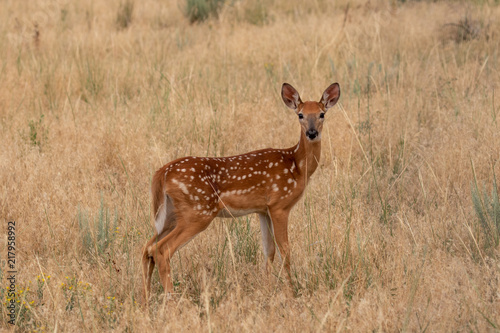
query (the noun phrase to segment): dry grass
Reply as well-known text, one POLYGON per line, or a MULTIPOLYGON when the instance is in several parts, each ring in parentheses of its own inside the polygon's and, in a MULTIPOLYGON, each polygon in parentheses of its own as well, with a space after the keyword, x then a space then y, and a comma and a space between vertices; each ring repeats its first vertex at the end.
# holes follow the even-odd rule
MULTIPOLYGON (((485 245, 471 191, 476 178, 480 193, 492 193, 494 175, 500 180, 500 61, 499 36, 500 8, 493 4, 467 5, 423 2, 397 3, 381 1, 309 1, 235 2, 222 8, 217 18, 193 25, 182 15, 183 2, 134 1, 133 19, 124 30, 116 25, 122 1, 40 1, 32 3, 9 0, 0 3, 0 216, 3 229, 9 220, 17 220, 18 330, 217 331, 493 331, 500 328, 499 247, 485 245), (299 297, 288 298, 277 261, 270 280, 263 275, 258 224, 254 216, 233 221, 218 220, 176 255, 173 267, 178 295, 171 303, 163 303, 158 275, 154 274, 154 298, 148 311, 139 306, 141 291, 140 248, 153 232, 150 216, 149 182, 154 171, 169 160, 186 155, 229 155, 266 147, 287 147, 299 140, 296 120, 278 97, 282 81, 293 84, 305 99, 317 99, 330 82, 339 82, 343 91, 339 105, 330 111, 325 124, 322 161, 306 193, 292 213, 289 229, 292 252, 292 267, 299 297), (489 33, 461 40, 442 32, 449 23, 462 24, 465 16, 482 23, 489 33)), ((1 306, 1 329, 8 328, 6 308, 1 306)), ((0 243, 2 260, 6 259, 6 236, 0 243)), ((0 291, 5 302, 5 277, 0 291)))

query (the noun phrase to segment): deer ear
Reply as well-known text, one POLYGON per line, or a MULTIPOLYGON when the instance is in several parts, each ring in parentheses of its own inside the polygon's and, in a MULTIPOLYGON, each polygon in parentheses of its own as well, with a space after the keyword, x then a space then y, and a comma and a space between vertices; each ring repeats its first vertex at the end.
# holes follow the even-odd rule
POLYGON ((298 106, 303 103, 302 102, 300 98, 299 94, 296 89, 289 84, 288 83, 284 83, 282 87, 282 92, 281 92, 284 103, 290 108, 294 110, 297 110, 298 106))
POLYGON ((332 107, 336 104, 340 96, 340 87, 338 83, 333 83, 325 90, 320 101, 325 107, 326 111, 327 110, 332 107))

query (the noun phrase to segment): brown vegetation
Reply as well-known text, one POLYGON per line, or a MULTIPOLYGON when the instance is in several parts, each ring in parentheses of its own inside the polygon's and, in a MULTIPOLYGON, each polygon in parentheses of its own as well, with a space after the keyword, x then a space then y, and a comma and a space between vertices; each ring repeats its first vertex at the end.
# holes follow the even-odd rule
MULTIPOLYGON (((353 1, 237 1, 223 5, 216 16, 192 25, 184 15, 183 2, 123 1, 74 2, 45 0, 36 2, 4 1, 0 3, 0 214, 3 229, 9 220, 17 221, 17 327, 21 330, 116 330, 151 331, 166 330, 227 331, 492 331, 500 327, 499 249, 495 231, 495 178, 500 179, 500 85, 499 6, 493 3, 353 1), (141 247, 153 232, 149 191, 152 174, 166 162, 185 155, 210 156, 232 155, 267 147, 291 147, 300 139, 295 114, 281 104, 281 83, 290 82, 305 100, 317 98, 328 84, 339 81, 343 91, 339 104, 328 112, 324 127, 322 160, 304 196, 291 213, 289 231, 292 256, 292 274, 299 297, 288 297, 279 260, 274 264, 272 277, 265 278, 257 217, 217 221, 174 256, 173 265, 175 300, 164 302, 157 272, 153 277, 153 299, 148 310, 141 306, 141 247)), ((8 328, 5 306, 0 307, 0 329, 8 328)), ((1 303, 6 301, 5 269, 2 265, 1 303)), ((0 238, 0 259, 6 260, 6 237, 0 238)))

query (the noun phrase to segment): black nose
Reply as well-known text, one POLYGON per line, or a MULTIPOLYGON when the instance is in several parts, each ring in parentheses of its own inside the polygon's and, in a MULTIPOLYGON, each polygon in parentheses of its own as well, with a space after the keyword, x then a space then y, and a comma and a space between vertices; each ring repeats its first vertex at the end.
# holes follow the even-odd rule
POLYGON ((318 134, 317 130, 313 129, 309 129, 306 133, 307 137, 312 140, 316 138, 318 135, 318 134))

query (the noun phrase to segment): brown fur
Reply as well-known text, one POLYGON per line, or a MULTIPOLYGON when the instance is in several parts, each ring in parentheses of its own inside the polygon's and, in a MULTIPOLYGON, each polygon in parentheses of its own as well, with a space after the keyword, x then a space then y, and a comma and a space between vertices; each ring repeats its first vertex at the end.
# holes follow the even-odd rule
POLYGON ((252 213, 258 213, 260 217, 263 243, 267 265, 273 262, 276 243, 282 256, 284 266, 290 285, 292 285, 290 270, 290 254, 288 242, 288 219, 290 211, 303 194, 309 179, 318 166, 321 150, 321 133, 324 115, 329 107, 334 106, 340 95, 339 84, 333 84, 326 89, 319 102, 302 102, 298 93, 291 85, 284 84, 282 90, 283 102, 297 113, 301 127, 299 144, 287 149, 264 149, 236 156, 215 158, 193 157, 184 157, 171 162, 159 169, 153 177, 152 186, 153 208, 157 232, 147 243, 143 251, 143 266, 145 299, 147 300, 150 291, 151 277, 155 262, 158 266, 162 285, 167 292, 173 292, 173 286, 170 275, 170 261, 175 251, 184 245, 207 227, 216 216, 229 217, 240 216, 252 213), (164 215, 162 209, 166 209, 164 215))

